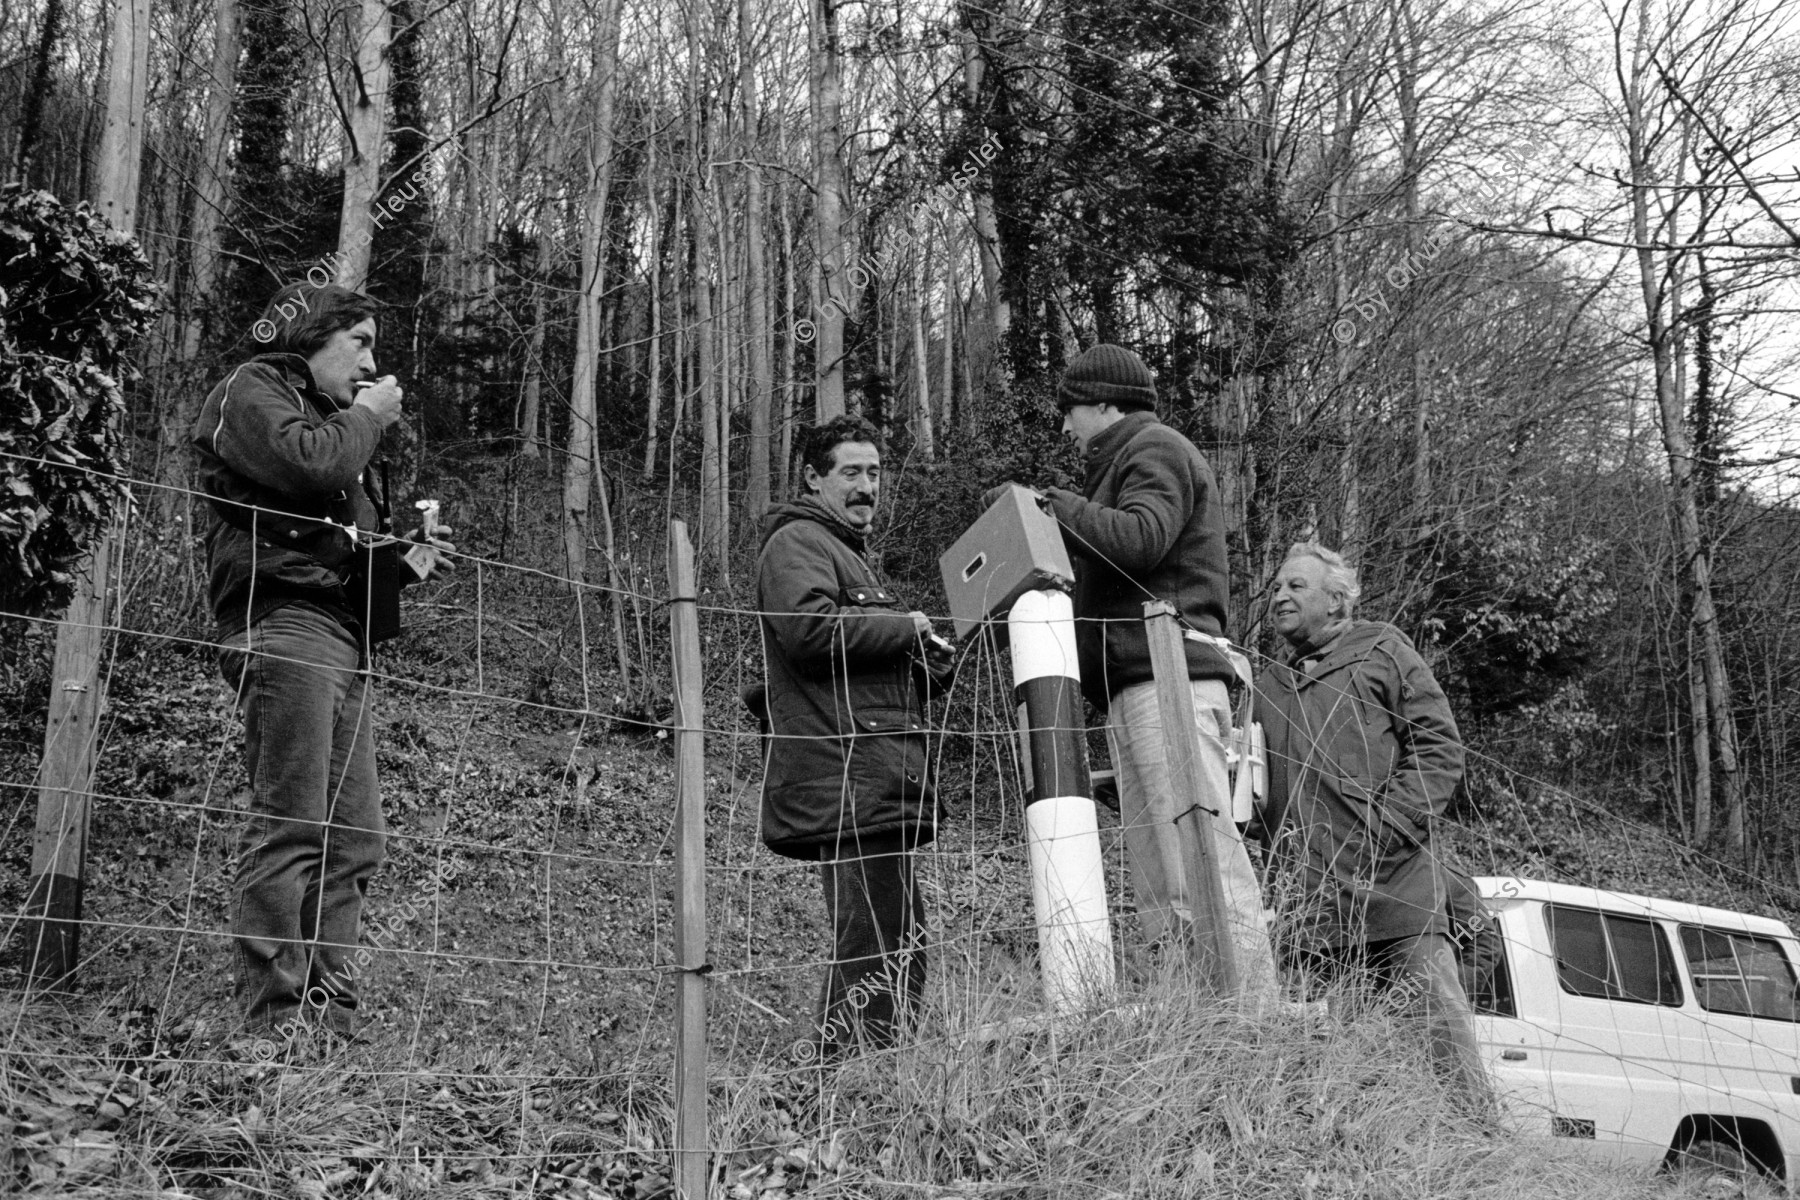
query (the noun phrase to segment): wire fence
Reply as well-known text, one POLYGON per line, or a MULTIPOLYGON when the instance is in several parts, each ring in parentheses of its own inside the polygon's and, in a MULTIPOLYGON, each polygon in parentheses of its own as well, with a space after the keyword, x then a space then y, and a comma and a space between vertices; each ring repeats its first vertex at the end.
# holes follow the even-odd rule
MULTIPOLYGON (((1193 996, 1185 962, 1136 927, 1120 818, 1099 814, 1121 987, 1104 1038, 1027 1017, 1044 1012, 1027 859, 1025 764, 1002 637, 968 639, 952 686, 930 715, 941 808, 937 839, 917 853, 930 965, 921 1021, 900 1046, 845 1065, 834 1087, 792 1050, 811 1035, 830 947, 815 866, 771 855, 758 838, 763 737, 739 697, 763 676, 759 611, 703 598, 696 606, 704 664, 705 871, 710 1122, 703 1146, 674 1144, 676 1017, 679 962, 676 810, 667 587, 642 551, 616 557, 617 590, 471 552, 449 583, 407 599, 407 635, 374 658, 376 742, 387 823, 387 861, 370 888, 353 968, 373 1028, 361 1044, 333 1050, 296 1038, 238 1035, 231 993, 234 848, 248 795, 236 715, 207 637, 128 603, 103 623, 106 708, 94 739, 77 996, 47 992, 24 971, 30 929, 24 847, 40 795, 31 744, 0 746, 7 987, 3 1004, 13 1183, 46 1192, 152 1178, 170 1194, 266 1193, 273 1178, 301 1194, 668 1194, 678 1150, 703 1150, 716 1195, 974 1193, 1026 1177, 1048 1189, 1129 1176, 1149 1194, 1199 1194, 1134 1176, 1144 1155, 1176 1155, 1183 1179, 1234 1168, 1195 1131, 1171 1149, 1169 1127, 1218 1123, 1235 1147, 1289 1088, 1277 1048, 1296 1039, 1341 1068, 1321 1094, 1392 1067, 1395 1097, 1432 1080, 1399 1004, 1360 1009, 1290 973, 1292 1008, 1216 1041, 1215 1017, 1237 1009, 1193 996), (1112 1114, 1101 1142, 1126 1165, 1108 1177, 1077 1144, 1102 1107, 1112 1114), (1373 1010, 1385 1026, 1338 1017, 1373 1010)), ((1793 940, 1733 916, 1641 907, 1608 895, 1497 887, 1481 966, 1471 939, 1462 969, 1493 1070, 1543 1132, 1604 1141, 1616 1097, 1593 1092, 1594 1061, 1641 1119, 1610 1131, 1629 1157, 1658 1162, 1676 1139, 1700 1140, 1695 1114, 1787 1136, 1794 1124, 1770 1083, 1797 1059, 1793 940)), ((1752 876, 1473 751, 1500 802, 1441 830, 1437 849, 1474 873, 1657 894, 1671 871, 1703 882, 1721 907, 1774 917, 1800 909, 1792 888, 1752 876), (1644 868, 1646 842, 1665 851, 1654 877, 1644 868)), ((1744 1134, 1741 1149, 1786 1171, 1785 1155, 1744 1134)), ((1266 875, 1272 901, 1291 885, 1266 875)))

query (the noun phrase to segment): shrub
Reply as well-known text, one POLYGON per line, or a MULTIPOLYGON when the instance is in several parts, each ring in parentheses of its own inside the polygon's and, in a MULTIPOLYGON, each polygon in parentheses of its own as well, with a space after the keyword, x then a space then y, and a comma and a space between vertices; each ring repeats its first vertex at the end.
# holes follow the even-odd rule
POLYGON ((132 237, 115 231, 85 203, 70 208, 45 191, 28 192, 13 184, 0 192, 0 393, 10 398, 0 409, 0 576, 0 610, 33 615, 61 610, 73 594, 77 567, 125 494, 120 477, 122 383, 134 376, 127 357, 155 317, 157 296, 149 265, 132 237))

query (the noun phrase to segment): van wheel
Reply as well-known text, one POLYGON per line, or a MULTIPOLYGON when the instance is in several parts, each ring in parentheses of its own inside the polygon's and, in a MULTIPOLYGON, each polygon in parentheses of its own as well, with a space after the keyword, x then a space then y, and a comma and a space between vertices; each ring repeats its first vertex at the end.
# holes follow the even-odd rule
POLYGON ((1741 1150, 1730 1142, 1707 1138, 1699 1138, 1691 1142, 1675 1156, 1672 1166, 1676 1175, 1698 1181, 1721 1176, 1735 1179, 1743 1179, 1751 1174, 1750 1166, 1741 1150))

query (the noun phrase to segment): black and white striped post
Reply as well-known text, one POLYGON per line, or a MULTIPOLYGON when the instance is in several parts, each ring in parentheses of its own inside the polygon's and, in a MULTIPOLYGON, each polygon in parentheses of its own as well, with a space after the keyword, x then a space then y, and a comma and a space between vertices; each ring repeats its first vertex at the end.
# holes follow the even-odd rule
POLYGON ((1089 1009, 1110 995, 1114 982, 1111 932, 1106 900, 1102 856, 1086 758, 1072 600, 1061 590, 1030 590, 1014 602, 1007 617, 1024 760, 1029 766, 1026 818, 1030 872, 1045 994, 1051 1011, 1059 1016, 1089 1009))

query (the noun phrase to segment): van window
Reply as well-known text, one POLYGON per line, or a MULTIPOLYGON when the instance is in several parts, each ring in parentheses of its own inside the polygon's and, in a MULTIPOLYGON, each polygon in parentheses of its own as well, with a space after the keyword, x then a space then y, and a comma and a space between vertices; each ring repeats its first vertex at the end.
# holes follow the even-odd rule
POLYGON ((1777 941, 1741 932, 1686 925, 1681 927, 1681 939, 1700 1004, 1709 1011, 1789 1021, 1800 1020, 1797 1009, 1795 972, 1777 941))
POLYGON ((1555 951, 1559 984, 1571 994, 1632 1002, 1680 1006, 1683 993, 1674 959, 1664 931, 1652 921, 1589 909, 1549 904, 1544 911, 1555 951))
POLYGON ((1466 995, 1476 1012, 1511 1017, 1517 1016, 1507 957, 1506 945, 1497 922, 1489 920, 1455 943, 1460 978, 1466 995))

